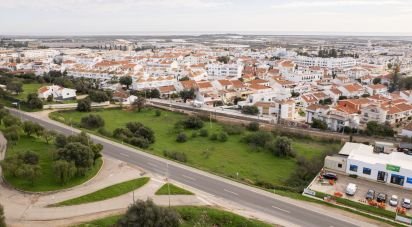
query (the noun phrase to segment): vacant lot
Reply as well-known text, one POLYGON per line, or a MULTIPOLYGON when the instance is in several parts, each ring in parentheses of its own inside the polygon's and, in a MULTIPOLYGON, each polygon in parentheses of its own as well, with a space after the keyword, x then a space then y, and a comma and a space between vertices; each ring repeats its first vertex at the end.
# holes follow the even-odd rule
POLYGON ((92 170, 88 171, 84 177, 76 177, 71 180, 66 184, 62 185, 55 180, 55 178, 52 166, 53 158, 53 153, 56 149, 53 144, 48 144, 42 140, 38 138, 21 135, 21 136, 16 145, 9 147, 6 154, 7 157, 28 151, 33 151, 39 155, 39 164, 41 168, 41 174, 36 180, 33 185, 27 180, 19 178, 14 177, 10 175, 4 175, 7 182, 19 189, 30 191, 38 192, 43 191, 49 191, 58 190, 75 186, 85 182, 91 178, 96 175, 102 164, 101 159, 98 159, 95 165, 92 170))
POLYGON ((28 94, 33 93, 37 93, 37 91, 40 87, 45 86, 47 85, 45 84, 35 83, 32 83, 28 84, 23 84, 23 92, 22 92, 16 96, 16 98, 22 100, 26 100, 28 95, 28 94))
MULTIPOLYGON (((188 117, 185 115, 161 110, 161 116, 156 116, 154 109, 145 109, 141 112, 129 111, 118 109, 108 109, 106 110, 98 110, 91 112, 101 116, 105 121, 105 128, 111 132, 117 128, 123 127, 129 122, 140 122, 149 127, 155 132, 156 142, 146 151, 163 157, 163 150, 182 152, 186 154, 187 158, 187 164, 219 174, 234 178, 238 178, 248 182, 265 181, 273 184, 282 185, 294 170, 296 166, 296 160, 292 158, 278 158, 266 151, 256 152, 240 140, 245 135, 230 135, 226 142, 212 141, 208 138, 198 136, 194 138, 191 137, 193 130, 184 130, 188 137, 188 141, 184 143, 175 142, 177 133, 173 130, 175 123, 188 117)), ((323 152, 333 149, 337 149, 340 145, 331 143, 323 143, 302 139, 292 138, 293 142, 292 146, 299 156, 314 157, 318 156, 323 152)), ((82 117, 90 114, 73 111, 65 112, 53 112, 50 117, 69 124, 71 119, 74 123, 78 123, 82 117)), ((222 125, 218 123, 213 123, 205 122, 204 128, 208 130, 210 134, 222 131, 222 125)), ((97 133, 97 130, 91 132, 97 133)))

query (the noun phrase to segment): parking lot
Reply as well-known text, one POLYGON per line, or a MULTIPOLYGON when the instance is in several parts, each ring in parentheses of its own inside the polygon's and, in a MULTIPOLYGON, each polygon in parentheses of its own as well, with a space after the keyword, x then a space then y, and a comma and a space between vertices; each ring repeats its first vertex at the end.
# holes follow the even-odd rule
MULTIPOLYGON (((323 183, 316 179, 309 187, 310 189, 332 195, 336 192, 340 192, 343 194, 342 198, 344 198, 363 203, 367 204, 365 197, 368 190, 371 189, 375 191, 375 200, 378 193, 383 193, 387 194, 386 209, 396 212, 396 208, 389 205, 388 201, 392 195, 397 195, 399 199, 399 203, 402 198, 407 198, 412 199, 412 190, 403 189, 401 188, 383 183, 375 182, 363 179, 357 178, 353 178, 346 175, 341 174, 337 174, 338 180, 334 185, 330 185, 327 180, 323 183), (357 185, 357 190, 354 196, 349 196, 345 194, 346 187, 349 183, 353 183, 357 185)), ((407 215, 412 215, 412 210, 407 210, 407 215)))

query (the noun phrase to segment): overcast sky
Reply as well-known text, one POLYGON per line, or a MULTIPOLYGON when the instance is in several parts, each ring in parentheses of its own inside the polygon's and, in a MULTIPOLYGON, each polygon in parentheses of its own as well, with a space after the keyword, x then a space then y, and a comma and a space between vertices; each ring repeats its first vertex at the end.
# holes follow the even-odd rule
POLYGON ((189 33, 218 32, 279 33, 339 33, 343 34, 364 33, 371 34, 375 33, 402 34, 412 35, 412 0, 0 0, 0 34, 17 35, 21 34, 36 35, 137 34, 171 33, 182 32, 189 33))

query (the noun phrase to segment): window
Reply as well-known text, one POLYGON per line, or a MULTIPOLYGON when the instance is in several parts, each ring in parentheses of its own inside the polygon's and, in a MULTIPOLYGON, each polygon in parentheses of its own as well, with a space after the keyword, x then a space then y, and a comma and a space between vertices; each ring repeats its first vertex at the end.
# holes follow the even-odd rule
POLYGON ((402 186, 404 185, 404 178, 406 177, 394 174, 391 175, 391 180, 389 181, 393 184, 396 184, 402 186))
POLYGON ((338 165, 338 168, 342 168, 342 164, 340 162, 338 165))
POLYGON ((357 172, 358 166, 356 165, 350 165, 350 171, 355 172, 357 172))
POLYGON ((363 174, 370 175, 371 175, 371 169, 369 168, 365 168, 364 166, 363 170, 363 174))

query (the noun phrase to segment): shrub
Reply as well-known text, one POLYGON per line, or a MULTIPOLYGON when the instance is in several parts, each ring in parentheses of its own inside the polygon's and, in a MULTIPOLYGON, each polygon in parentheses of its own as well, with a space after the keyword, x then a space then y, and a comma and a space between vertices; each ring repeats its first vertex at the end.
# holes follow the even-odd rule
POLYGON ((257 131, 259 132, 250 133, 250 134, 245 136, 242 140, 248 144, 252 146, 260 147, 264 147, 267 143, 273 140, 273 137, 271 133, 270 132, 262 131, 257 131))
POLYGON ((260 125, 258 122, 251 122, 247 125, 247 129, 250 131, 259 131, 260 125))
POLYGON ((265 146, 272 154, 278 157, 294 157, 295 155, 291 147, 291 141, 289 138, 285 137, 277 137, 276 140, 268 142, 265 146))
POLYGON ((245 106, 243 107, 241 112, 244 114, 251 115, 258 115, 259 113, 259 109, 255 106, 245 106))
POLYGON ((180 133, 177 135, 176 142, 183 143, 187 141, 187 137, 185 133, 180 133))
POLYGON ((99 115, 90 114, 90 115, 83 117, 81 120, 80 126, 84 128, 91 129, 99 128, 104 126, 105 123, 102 117, 99 115))
POLYGON ((208 137, 209 134, 207 129, 201 129, 199 132, 199 136, 204 137, 208 137))
POLYGON ((148 148, 150 144, 150 143, 147 139, 140 137, 134 137, 129 140, 127 140, 127 142, 134 146, 136 146, 140 148, 148 148))
POLYGON ((183 124, 184 128, 189 129, 198 129, 202 128, 204 124, 202 120, 199 117, 195 116, 190 116, 185 120, 184 119, 183 124))
POLYGON ((156 110, 155 113, 156 118, 157 117, 161 116, 161 112, 162 113, 160 110, 156 110))
POLYGON ((37 165, 39 161, 39 157, 37 153, 31 151, 27 151, 22 154, 18 154, 18 158, 22 160, 25 164, 36 165, 37 165))
POLYGON ((218 139, 218 135, 215 133, 214 133, 210 136, 210 140, 215 141, 218 139))
POLYGON ((142 137, 148 140, 149 143, 153 143, 155 142, 155 138, 153 130, 149 128, 138 122, 130 122, 126 124, 126 128, 136 137, 142 137))
POLYGON ((164 156, 180 162, 187 162, 187 158, 185 153, 181 152, 172 152, 165 150, 164 149, 163 154, 164 156))
POLYGON ((98 133, 106 137, 111 137, 112 135, 112 133, 103 127, 98 129, 98 133))
POLYGON ((244 132, 244 128, 242 126, 236 125, 223 125, 223 130, 229 135, 239 135, 243 133, 244 132))
POLYGON ((84 99, 78 100, 77 102, 77 106, 76 110, 80 112, 90 112, 91 110, 91 103, 90 99, 86 98, 84 99))
POLYGON ((218 134, 218 138, 217 139, 221 142, 226 142, 228 139, 228 134, 226 132, 222 132, 218 134))
POLYGON ((193 131, 191 135, 192 138, 196 138, 198 136, 198 132, 197 131, 193 131))

